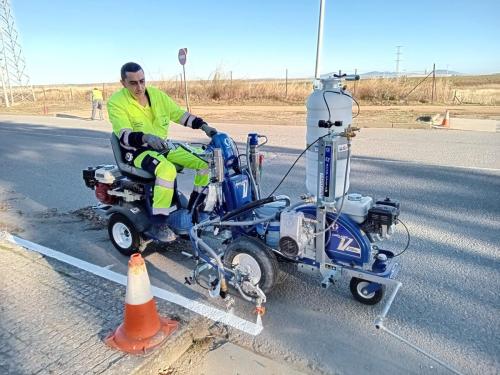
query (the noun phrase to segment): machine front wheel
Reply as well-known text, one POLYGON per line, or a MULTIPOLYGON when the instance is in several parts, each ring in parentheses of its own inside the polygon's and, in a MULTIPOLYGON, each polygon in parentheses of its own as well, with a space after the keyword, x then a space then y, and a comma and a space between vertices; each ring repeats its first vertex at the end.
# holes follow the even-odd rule
POLYGON ((264 293, 268 292, 274 287, 280 272, 278 263, 273 253, 268 250, 265 246, 260 244, 256 241, 251 240, 242 237, 229 245, 224 255, 224 265, 230 269, 240 268, 243 272, 248 273, 253 280, 260 288, 264 293))
POLYGON ((380 285, 378 289, 374 291, 367 294, 363 294, 363 288, 367 287, 368 285, 373 283, 366 280, 354 277, 350 280, 350 290, 353 296, 357 301, 367 305, 374 305, 381 301, 384 295, 384 287, 380 285))
POLYGON ((129 256, 140 251, 141 239, 140 233, 137 230, 131 221, 125 216, 115 212, 110 218, 108 224, 108 233, 112 243, 119 252, 126 256, 129 256))

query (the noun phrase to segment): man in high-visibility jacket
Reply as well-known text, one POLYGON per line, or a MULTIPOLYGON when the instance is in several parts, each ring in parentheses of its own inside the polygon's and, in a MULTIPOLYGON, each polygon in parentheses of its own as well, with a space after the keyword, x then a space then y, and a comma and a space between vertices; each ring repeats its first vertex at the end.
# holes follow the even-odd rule
POLYGON ((103 95, 101 91, 97 88, 93 88, 91 95, 92 105, 92 114, 91 116, 92 120, 96 120, 96 112, 98 109, 99 113, 99 117, 101 121, 103 118, 102 111, 103 99, 103 95))
MULTIPOLYGON (((216 129, 212 128, 201 118, 194 115, 179 107, 170 97, 160 90, 150 86, 146 87, 144 71, 138 64, 130 62, 123 65, 121 69, 121 81, 123 88, 113 94, 107 102, 108 114, 113 127, 113 131, 119 139, 124 154, 129 156, 129 162, 136 167, 153 173, 156 177, 153 195, 153 215, 169 215, 176 207, 171 207, 174 190, 174 183, 177 173, 174 163, 196 171, 194 182, 194 188, 187 208, 191 207, 209 181, 209 171, 207 163, 194 153, 183 147, 178 147, 170 149, 167 140, 170 121, 195 129, 202 129, 210 138, 217 133, 216 129)), ((153 234, 157 239, 168 242, 175 239, 175 234, 165 225, 154 225, 153 234)))

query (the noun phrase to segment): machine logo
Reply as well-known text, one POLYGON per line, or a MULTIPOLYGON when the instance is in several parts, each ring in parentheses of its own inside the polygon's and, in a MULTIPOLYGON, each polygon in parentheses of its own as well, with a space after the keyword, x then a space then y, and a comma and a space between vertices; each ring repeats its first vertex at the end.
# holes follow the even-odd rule
POLYGON ((337 250, 342 251, 346 251, 351 252, 357 254, 361 254, 361 249, 357 247, 351 246, 350 246, 354 241, 354 239, 349 237, 343 236, 339 236, 339 240, 337 248, 337 250))
POLYGON ((324 174, 323 191, 324 197, 329 197, 330 195, 330 174, 331 170, 332 154, 332 150, 331 146, 327 146, 325 147, 324 166, 324 174))
POLYGON ((341 236, 338 247, 337 248, 338 250, 345 251, 348 247, 353 241, 353 239, 352 238, 342 237, 341 236))
POLYGON ((243 180, 236 183, 235 184, 236 187, 241 187, 242 191, 242 198, 246 198, 248 194, 248 182, 247 180, 243 180))

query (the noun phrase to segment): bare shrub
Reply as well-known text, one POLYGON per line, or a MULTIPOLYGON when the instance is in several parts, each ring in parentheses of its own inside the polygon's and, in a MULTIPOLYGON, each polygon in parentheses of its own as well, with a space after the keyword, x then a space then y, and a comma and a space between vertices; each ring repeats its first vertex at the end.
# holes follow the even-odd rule
MULTIPOLYGON (((232 79, 228 73, 219 68, 205 80, 188 80, 190 102, 197 105, 210 104, 304 104, 308 96, 312 91, 312 79, 290 79, 286 87, 284 79, 255 80, 247 79, 232 79)), ((403 77, 396 79, 385 79, 381 78, 363 79, 355 83, 346 81, 347 89, 357 98, 366 104, 427 103, 432 102, 432 76, 423 81, 423 77, 403 77)), ((440 77, 436 79, 434 103, 463 103, 495 105, 500 103, 500 74, 489 76, 459 77, 440 77)), ((115 91, 121 88, 121 84, 117 82, 102 84, 35 86, 34 91, 38 102, 29 104, 33 107, 47 106, 61 109, 89 105, 92 87, 97 87, 103 90, 105 101, 115 91)), ((184 87, 179 75, 170 78, 148 83, 159 88, 167 93, 179 103, 185 106, 184 87)))

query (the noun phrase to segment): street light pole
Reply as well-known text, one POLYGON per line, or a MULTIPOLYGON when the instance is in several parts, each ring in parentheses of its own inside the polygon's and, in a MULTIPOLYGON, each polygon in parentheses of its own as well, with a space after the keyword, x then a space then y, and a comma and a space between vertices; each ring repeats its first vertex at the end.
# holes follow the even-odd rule
POLYGON ((325 5, 325 0, 320 0, 320 8, 319 23, 318 28, 317 49, 316 54, 315 75, 315 80, 319 80, 320 76, 319 70, 320 68, 321 51, 322 47, 323 31, 324 11, 325 5))

